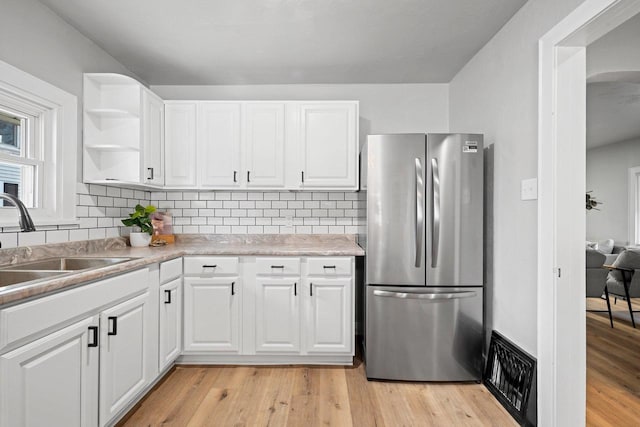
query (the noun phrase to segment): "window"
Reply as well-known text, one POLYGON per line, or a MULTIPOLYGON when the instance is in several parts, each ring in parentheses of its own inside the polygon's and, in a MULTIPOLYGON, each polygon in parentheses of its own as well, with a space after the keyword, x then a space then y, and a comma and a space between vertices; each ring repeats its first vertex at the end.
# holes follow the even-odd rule
POLYGON ((640 245, 640 166, 637 167, 629 168, 628 173, 629 181, 628 179, 629 203, 629 245, 640 245))
MULTIPOLYGON (((33 208, 38 206, 34 193, 35 185, 34 181, 43 162, 38 157, 36 147, 37 143, 32 132, 26 131, 38 123, 38 119, 32 116, 22 115, 17 111, 12 111, 11 102, 5 99, 4 105, 0 105, 0 184, 5 189, 11 189, 13 195, 17 196, 28 208, 33 208)), ((3 206, 12 206, 8 201, 3 201, 3 206)))
MULTIPOLYGON (((36 225, 54 225, 75 223, 75 210, 77 130, 77 98, 0 60, 0 191, 15 195, 27 206, 36 225)), ((17 226, 17 212, 4 202, 0 210, 0 227, 17 226)))

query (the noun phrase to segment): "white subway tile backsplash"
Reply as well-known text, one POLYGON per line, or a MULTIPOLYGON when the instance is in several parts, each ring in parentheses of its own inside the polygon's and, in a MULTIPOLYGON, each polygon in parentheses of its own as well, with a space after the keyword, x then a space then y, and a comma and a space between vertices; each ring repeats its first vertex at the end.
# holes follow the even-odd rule
POLYGON ((95 184, 89 184, 90 195, 91 194, 98 196, 106 196, 106 186, 99 185, 95 184))
POLYGON ((88 240, 89 238, 89 230, 87 229, 79 229, 77 230, 70 230, 69 233, 69 241, 73 241, 88 240))
POLYGON ((231 226, 223 225, 219 225, 221 226, 216 226, 216 234, 231 234, 231 226))
POLYGON ((215 200, 215 192, 200 192, 199 195, 199 200, 204 200, 206 201, 215 200))
POLYGON ((38 245, 46 243, 46 231, 36 231, 34 232, 24 232, 18 233, 18 246, 27 246, 38 245))
POLYGON ((366 193, 324 192, 299 192, 277 191, 259 192, 235 191, 231 192, 199 191, 143 191, 92 184, 79 183, 76 187, 77 195, 76 213, 79 223, 68 226, 56 226, 38 227, 38 232, 20 233, 17 227, 5 227, 0 234, 0 242, 4 248, 58 242, 105 238, 128 233, 128 228, 122 226, 121 221, 139 204, 145 205, 154 204, 159 210, 168 211, 173 215, 174 233, 228 234, 233 233, 269 234, 280 233, 332 233, 337 234, 362 232, 366 224, 366 193))
POLYGON ((0 233, 0 247, 3 248, 14 248, 18 246, 18 233, 14 232, 11 232, 7 233, 3 232, 4 233, 0 233))
POLYGON ((107 196, 120 198, 121 196, 121 189, 116 187, 106 187, 106 192, 107 196))
POLYGON ((102 239, 106 238, 106 232, 104 228, 95 228, 89 230, 89 239, 102 239))
POLYGON ((56 230, 54 231, 47 231, 46 234, 46 243, 57 243, 68 242, 69 240, 69 231, 67 230, 56 230))
POLYGON ((240 225, 239 218, 235 217, 226 217, 224 218, 223 219, 223 224, 226 225, 240 225))

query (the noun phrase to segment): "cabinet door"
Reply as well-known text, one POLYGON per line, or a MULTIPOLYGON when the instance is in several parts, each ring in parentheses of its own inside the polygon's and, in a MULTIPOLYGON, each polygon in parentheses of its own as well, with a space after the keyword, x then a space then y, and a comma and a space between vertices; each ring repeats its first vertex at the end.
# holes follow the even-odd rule
POLYGON ((306 317, 306 350, 310 353, 352 353, 353 320, 352 309, 352 284, 350 278, 324 278, 320 279, 309 279, 305 286, 307 294, 306 317))
POLYGON ((165 184, 168 186, 189 186, 194 187, 196 183, 196 110, 197 104, 194 102, 178 102, 174 103, 165 103, 165 184))
POLYGON ((299 300, 301 296, 299 279, 285 279, 265 278, 257 277, 256 284, 255 348, 257 353, 279 352, 296 353, 300 351, 300 330, 299 326, 300 316, 300 305, 299 300))
POLYGON ((142 184, 164 185, 164 104, 162 100, 150 91, 145 89, 143 92, 143 151, 143 157, 144 161, 142 175, 143 177, 142 184))
POLYGON ((241 104, 233 103, 201 102, 198 107, 198 156, 199 186, 204 187, 227 188, 239 188, 241 180, 240 171, 240 149, 241 145, 240 120, 241 104))
POLYGON ((194 352, 214 352, 237 353, 240 349, 240 319, 241 287, 238 277, 212 278, 184 278, 184 350, 194 352))
POLYGON ((245 103, 244 108, 244 121, 243 128, 246 169, 246 187, 270 187, 275 188, 284 187, 284 149, 285 127, 284 117, 285 103, 245 103))
POLYGON ((179 278, 160 286, 159 301, 159 366, 161 372, 181 354, 182 330, 182 279, 179 278))
POLYGON ((92 426, 98 424, 98 376, 99 350, 97 346, 98 316, 83 320, 1 356, 0 363, 0 426, 6 427, 21 426, 92 426))
POLYGON ((301 104, 300 109, 301 165, 300 178, 302 187, 307 188, 321 187, 326 188, 357 189, 357 153, 358 149, 357 114, 357 103, 319 103, 317 104, 301 104))
POLYGON ((146 316, 147 305, 149 296, 147 292, 102 312, 100 316, 101 337, 100 354, 100 425, 104 425, 129 403, 147 384, 148 360, 145 343, 147 339, 146 316))

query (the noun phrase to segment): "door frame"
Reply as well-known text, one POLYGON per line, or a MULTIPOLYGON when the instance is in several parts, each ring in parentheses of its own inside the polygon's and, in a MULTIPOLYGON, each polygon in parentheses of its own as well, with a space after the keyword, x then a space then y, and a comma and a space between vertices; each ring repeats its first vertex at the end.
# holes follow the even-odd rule
POLYGON ((538 426, 559 426, 569 419, 575 425, 584 425, 586 414, 586 337, 584 310, 570 310, 563 312, 564 308, 577 304, 566 295, 581 295, 580 304, 584 304, 584 277, 585 261, 583 253, 586 232, 577 228, 564 229, 557 227, 568 214, 585 222, 585 208, 579 203, 572 205, 570 211, 558 209, 556 198, 586 187, 586 176, 568 176, 566 165, 566 144, 572 144, 572 149, 586 151, 585 130, 578 120, 564 122, 565 117, 574 117, 569 108, 579 111, 586 111, 586 99, 580 96, 567 100, 564 88, 586 82, 584 69, 574 72, 566 67, 566 47, 574 52, 586 50, 586 46, 636 14, 640 12, 640 0, 586 0, 539 40, 538 121, 538 266, 537 270, 538 284, 537 334, 538 354, 537 384, 538 390, 538 426), (572 356, 574 362, 568 366, 564 364, 558 369, 561 356, 558 351, 558 343, 570 340, 579 344, 572 356), (574 393, 559 393, 562 384, 570 384, 574 393), (558 292, 559 287, 570 287, 572 292, 558 292))

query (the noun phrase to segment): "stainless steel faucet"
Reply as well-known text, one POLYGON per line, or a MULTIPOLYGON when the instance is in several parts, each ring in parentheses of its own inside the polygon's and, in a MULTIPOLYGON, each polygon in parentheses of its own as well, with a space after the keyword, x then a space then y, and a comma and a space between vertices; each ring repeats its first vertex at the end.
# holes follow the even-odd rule
POLYGON ((15 206, 18 210, 20 215, 19 222, 20 227, 22 232, 28 232, 35 231, 36 229, 31 217, 25 205, 18 198, 11 194, 5 193, 0 193, 0 198, 8 201, 15 206))

